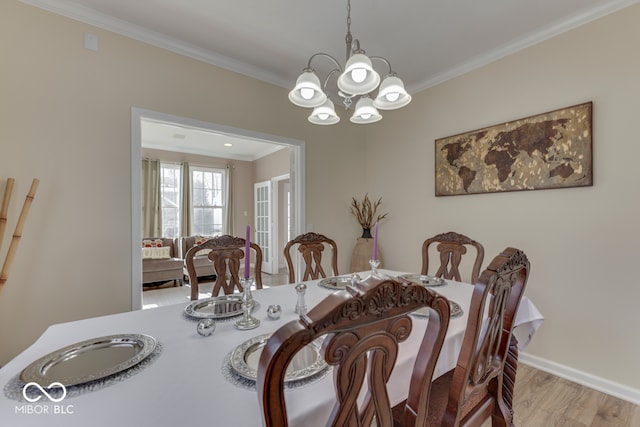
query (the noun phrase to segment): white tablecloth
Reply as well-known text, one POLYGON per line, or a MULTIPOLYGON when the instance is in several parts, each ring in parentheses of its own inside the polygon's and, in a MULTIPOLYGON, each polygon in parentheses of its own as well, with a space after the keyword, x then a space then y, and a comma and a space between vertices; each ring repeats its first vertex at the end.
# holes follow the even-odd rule
MULTIPOLYGON (((254 298, 261 305, 255 315, 262 323, 256 330, 238 331, 231 321, 218 322, 214 334, 205 338, 196 333, 196 322, 183 316, 185 304, 181 304, 83 320, 50 326, 36 342, 0 370, 0 383, 4 388, 0 401, 0 426, 112 426, 116 425, 139 426, 229 426, 254 427, 263 425, 256 391, 234 384, 225 377, 224 360, 234 348, 251 337, 273 331, 283 324, 297 318, 294 312, 297 296, 292 284, 254 291, 254 298), (31 363, 44 355, 76 342, 105 335, 140 333, 154 336, 161 345, 161 352, 133 375, 113 380, 109 385, 68 396, 58 404, 44 398, 34 403, 16 399, 8 392, 22 370, 31 363), (269 320, 266 315, 266 306, 277 303, 283 307, 283 314, 279 320, 269 320)), ((321 379, 287 391, 287 404, 292 426, 311 426, 326 418, 334 400, 332 376, 327 374, 321 379)), ((464 307, 465 315, 451 320, 448 333, 436 370, 437 376, 454 367, 463 336, 473 286, 449 281, 447 286, 432 288, 464 307)), ((413 363, 427 320, 416 316, 411 337, 402 344, 398 362, 390 381, 390 398, 394 404, 405 399, 413 363)), ((525 346, 543 321, 543 317, 531 301, 525 297, 516 318, 516 332, 521 347, 525 346)), ((331 291, 309 281, 306 296, 307 305, 311 308, 331 291)))

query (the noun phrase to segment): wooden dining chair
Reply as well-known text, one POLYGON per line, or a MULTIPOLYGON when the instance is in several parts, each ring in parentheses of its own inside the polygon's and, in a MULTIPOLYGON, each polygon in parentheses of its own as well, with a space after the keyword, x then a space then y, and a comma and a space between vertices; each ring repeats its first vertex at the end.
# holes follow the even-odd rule
POLYGON ((424 387, 424 381, 419 377, 425 366, 416 365, 404 411, 404 420, 399 420, 396 425, 408 426, 421 425, 452 427, 465 426, 480 426, 491 417, 493 426, 511 426, 513 419, 512 397, 517 365, 517 346, 512 335, 515 317, 525 288, 531 265, 523 251, 509 247, 493 259, 475 284, 468 317, 467 325, 456 367, 434 381, 430 389, 424 387), (422 394, 430 392, 429 401, 425 406, 422 394))
POLYGON ((484 248, 480 243, 464 235, 454 232, 448 232, 439 234, 424 241, 422 247, 422 269, 421 274, 427 275, 429 268, 429 249, 432 244, 436 244, 436 249, 439 254, 440 261, 440 265, 435 274, 436 277, 441 277, 458 281, 462 281, 459 269, 462 258, 467 252, 469 247, 475 248, 476 255, 470 279, 470 283, 474 284, 479 275, 484 256, 484 248))
POLYGON ((326 426, 370 426, 375 416, 378 426, 392 426, 392 415, 387 390, 387 382, 395 366, 399 344, 408 338, 412 327, 412 319, 409 313, 421 307, 429 307, 429 322, 421 343, 420 356, 424 359, 426 376, 433 370, 445 337, 449 322, 449 304, 447 299, 420 285, 388 279, 382 280, 371 277, 366 280, 330 295, 300 319, 285 324, 270 337, 260 356, 257 377, 257 391, 266 427, 286 427, 288 423, 284 391, 284 379, 288 365, 298 351, 320 337, 324 339, 321 350, 324 359, 333 369, 335 403, 326 426), (364 400, 357 399, 364 392, 364 400))
POLYGON ((330 247, 331 251, 331 265, 333 276, 339 275, 337 266, 338 254, 337 246, 335 241, 323 235, 311 232, 309 232, 298 236, 287 243, 284 249, 284 253, 288 268, 289 274, 289 283, 295 283, 295 272, 291 252, 293 248, 297 246, 298 250, 302 255, 305 266, 305 270, 301 279, 302 281, 313 280, 327 277, 322 265, 322 255, 326 246, 330 247))
MULTIPOLYGON (((245 239, 228 235, 220 235, 212 238, 198 245, 191 247, 185 255, 184 262, 188 273, 191 290, 191 300, 197 300, 199 294, 198 290, 199 284, 193 259, 196 255, 202 251, 206 252, 209 260, 212 264, 212 272, 216 277, 212 291, 212 296, 217 296, 221 290, 226 294, 232 294, 236 289, 242 293, 243 289, 239 276, 241 261, 245 256, 252 256, 245 253, 245 239)), ((257 289, 262 287, 262 252, 260 247, 251 241, 250 246, 255 254, 254 276, 257 289)))

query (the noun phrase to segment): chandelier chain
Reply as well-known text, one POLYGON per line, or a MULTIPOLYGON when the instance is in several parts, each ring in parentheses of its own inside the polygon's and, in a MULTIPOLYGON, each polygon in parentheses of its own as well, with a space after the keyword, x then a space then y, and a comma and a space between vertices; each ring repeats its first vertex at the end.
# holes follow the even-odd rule
POLYGON ((351 7, 350 0, 348 0, 347 3, 347 33, 345 37, 346 47, 346 60, 348 61, 349 58, 351 54, 353 40, 350 29, 351 23, 351 16, 350 18, 351 7))

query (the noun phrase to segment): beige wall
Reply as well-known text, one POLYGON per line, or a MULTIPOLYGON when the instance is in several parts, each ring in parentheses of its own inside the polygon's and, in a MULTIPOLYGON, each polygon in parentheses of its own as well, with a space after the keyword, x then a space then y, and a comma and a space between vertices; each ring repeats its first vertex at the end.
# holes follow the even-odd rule
POLYGON ((390 218, 380 226, 380 243, 385 255, 385 265, 404 270, 417 271, 420 267, 420 245, 425 238, 440 232, 454 230, 468 235, 485 244, 487 263, 507 245, 523 249, 530 257, 532 268, 527 293, 547 318, 527 351, 531 355, 611 381, 640 389, 640 370, 634 368, 640 358, 640 342, 636 326, 640 294, 635 265, 639 258, 640 224, 640 201, 637 175, 640 144, 636 127, 640 110, 640 57, 637 53, 637 43, 640 38, 640 6, 634 6, 415 95, 413 102, 401 114, 387 115, 379 125, 368 127, 366 158, 368 179, 384 199, 390 218), (434 139, 580 103, 593 100, 594 187, 435 198, 434 193, 434 139))
POLYGON ((290 173, 290 150, 285 148, 277 151, 254 161, 255 181, 256 183, 265 181, 269 179, 290 173))
POLYGON ((41 180, 8 280, 0 297, 0 366, 29 345, 51 324, 130 310, 132 285, 131 220, 131 108, 135 107, 305 141, 306 159, 306 220, 317 228, 332 227, 341 238, 340 245, 353 248, 355 231, 347 207, 352 194, 364 191, 364 165, 358 162, 364 149, 364 129, 342 124, 336 127, 319 127, 306 123, 307 112, 288 103, 286 90, 245 77, 14 1, 1 1, 0 6, 0 95, 0 191, 9 177, 17 178, 9 214, 9 227, 2 240, 0 259, 4 258, 24 197, 34 176, 41 180), (99 52, 90 51, 81 47, 85 30, 99 37, 99 52), (327 163, 336 166, 330 175, 325 172, 327 163))

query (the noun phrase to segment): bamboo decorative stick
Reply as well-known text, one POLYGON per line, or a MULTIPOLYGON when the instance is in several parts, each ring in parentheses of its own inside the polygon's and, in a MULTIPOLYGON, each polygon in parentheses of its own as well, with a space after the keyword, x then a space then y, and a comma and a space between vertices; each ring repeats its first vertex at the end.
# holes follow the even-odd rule
POLYGON ((0 292, 2 291, 2 287, 6 282, 8 278, 8 273, 12 264, 20 239, 22 234, 22 230, 28 214, 31 205, 36 193, 39 182, 38 178, 33 180, 31 187, 23 205, 13 236, 1 271, 0 272, 0 292))
POLYGON ((15 180, 14 178, 8 178, 4 193, 2 204, 0 207, 0 249, 2 246, 2 244, 7 221, 7 217, 10 200, 12 193, 13 187, 15 180))

